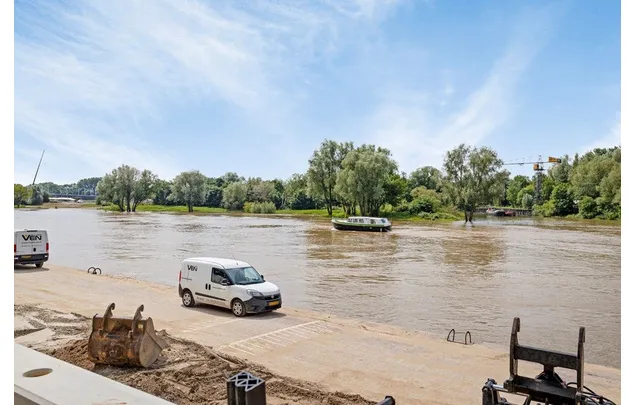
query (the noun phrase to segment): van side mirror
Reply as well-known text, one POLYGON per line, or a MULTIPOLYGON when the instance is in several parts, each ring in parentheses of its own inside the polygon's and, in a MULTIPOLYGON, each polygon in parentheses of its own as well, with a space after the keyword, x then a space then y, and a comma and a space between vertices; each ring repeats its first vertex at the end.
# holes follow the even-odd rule
POLYGON ((230 285, 229 284, 229 281, 227 279, 223 279, 221 282, 221 285, 226 286, 230 285))
POLYGON ((261 280, 264 281, 265 281, 264 275, 261 275, 261 280))

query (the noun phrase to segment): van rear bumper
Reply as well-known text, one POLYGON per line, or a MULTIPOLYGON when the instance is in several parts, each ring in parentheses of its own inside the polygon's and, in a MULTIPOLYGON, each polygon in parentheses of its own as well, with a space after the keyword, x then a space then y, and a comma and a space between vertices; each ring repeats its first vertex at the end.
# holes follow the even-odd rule
POLYGON ((34 264, 48 261, 49 257, 49 254, 35 254, 31 255, 14 255, 14 265, 17 264, 34 264))
POLYGON ((265 300, 257 298, 252 298, 244 302, 245 303, 246 311, 249 313, 258 313, 267 312, 275 310, 280 309, 282 305, 282 299, 281 297, 275 300, 265 300), (273 303, 275 305, 269 305, 273 303))

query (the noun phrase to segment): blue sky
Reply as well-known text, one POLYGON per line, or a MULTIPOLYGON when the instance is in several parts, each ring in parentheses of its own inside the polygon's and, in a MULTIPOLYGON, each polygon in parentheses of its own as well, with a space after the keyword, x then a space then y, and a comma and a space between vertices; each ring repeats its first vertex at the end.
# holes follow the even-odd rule
MULTIPOLYGON (((596 147, 620 144, 620 1, 590 1, 346 0, 257 0, 227 1, 153 0, 15 1, 15 5, 15 182, 30 183, 42 149, 47 149, 37 181, 72 182, 84 177, 100 176, 123 163, 150 169, 168 180, 183 170, 197 169, 212 177, 232 170, 246 177, 283 178, 306 170, 308 158, 324 138, 388 147, 404 172, 426 165, 441 166, 444 152, 463 142, 494 147, 505 161, 578 153, 596 147)), ((531 166, 509 166, 513 173, 531 174, 531 166)))

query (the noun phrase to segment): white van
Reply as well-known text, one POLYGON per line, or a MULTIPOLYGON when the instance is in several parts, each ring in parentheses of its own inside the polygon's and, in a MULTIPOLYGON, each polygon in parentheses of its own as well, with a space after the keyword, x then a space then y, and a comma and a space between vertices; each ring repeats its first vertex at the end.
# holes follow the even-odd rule
POLYGON ((19 264, 35 264, 38 268, 43 266, 44 262, 48 261, 49 257, 49 242, 47 230, 37 230, 25 229, 23 230, 14 230, 14 265, 19 264))
POLYGON ((231 310, 235 316, 240 317, 248 313, 255 313, 268 312, 281 308, 281 296, 279 288, 274 284, 264 280, 264 276, 260 274, 248 263, 232 259, 204 257, 183 260, 179 274, 179 282, 178 291, 183 303, 187 307, 193 307, 197 302, 226 308, 231 310))

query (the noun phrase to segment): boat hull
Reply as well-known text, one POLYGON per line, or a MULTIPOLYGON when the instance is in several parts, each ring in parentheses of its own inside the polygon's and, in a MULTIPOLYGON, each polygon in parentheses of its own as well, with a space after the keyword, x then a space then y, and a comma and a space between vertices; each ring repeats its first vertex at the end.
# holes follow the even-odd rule
POLYGON ((336 230, 353 231, 379 232, 386 232, 391 231, 391 225, 382 225, 376 224, 378 225, 364 224, 353 224, 337 222, 333 221, 333 226, 336 230))

